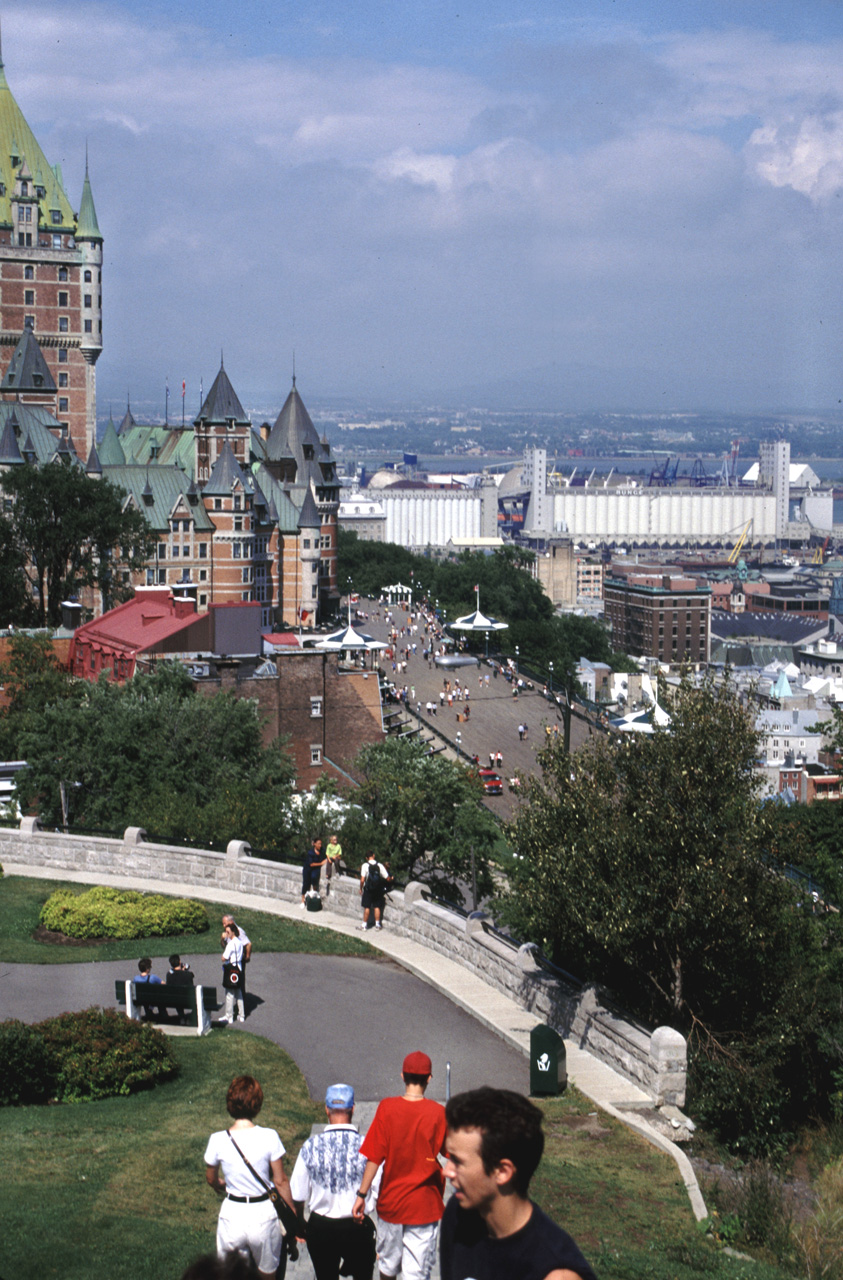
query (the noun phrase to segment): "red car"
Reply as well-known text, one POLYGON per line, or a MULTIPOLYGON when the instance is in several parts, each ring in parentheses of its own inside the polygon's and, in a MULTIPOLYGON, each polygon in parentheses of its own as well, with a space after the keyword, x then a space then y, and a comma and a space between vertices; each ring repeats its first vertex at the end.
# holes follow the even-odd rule
POLYGON ((501 795, 503 792, 503 782, 501 776, 487 769, 479 771, 485 793, 491 795, 501 795))

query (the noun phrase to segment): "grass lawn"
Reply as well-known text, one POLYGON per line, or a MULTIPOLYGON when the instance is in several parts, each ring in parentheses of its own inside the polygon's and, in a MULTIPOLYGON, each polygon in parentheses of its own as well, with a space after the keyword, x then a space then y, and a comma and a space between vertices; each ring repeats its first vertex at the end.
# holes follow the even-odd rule
MULTIPOLYGON (((3 1130, 15 1171, 0 1183, 4 1275, 65 1280, 177 1280, 189 1260, 213 1248, 218 1201, 205 1185, 202 1156, 209 1133, 227 1125, 224 1095, 231 1076, 247 1072, 260 1078, 266 1094, 260 1122, 277 1129, 286 1147, 288 1170, 312 1123, 322 1118, 293 1062, 276 1045, 248 1033, 215 1032, 201 1040, 178 1039, 171 1043, 183 1069, 179 1079, 130 1098, 74 1105, 4 1109, 3 1130)), ((564 1098, 543 1103, 548 1139, 546 1154, 534 1184, 535 1198, 579 1240, 602 1280, 786 1280, 786 1273, 764 1264, 731 1258, 709 1245, 696 1228, 673 1162, 601 1113, 573 1089, 564 1098)))
POLYGON ((793 1274, 759 1261, 745 1261, 728 1256, 707 1242, 695 1221, 675 1162, 601 1111, 571 1086, 563 1097, 540 1102, 545 1115, 546 1151, 531 1188, 535 1200, 577 1240, 601 1280, 694 1280, 703 1275, 713 1280, 793 1280, 793 1274))
POLYGON ((0 1219, 3 1223, 3 1275, 22 1278, 57 1277, 61 1280, 177 1280, 190 1260, 214 1248, 219 1199, 205 1184, 203 1156, 208 1134, 229 1124, 224 1098, 231 1077, 249 1073, 261 1080, 266 1098, 259 1122, 278 1130, 287 1151, 287 1170, 319 1114, 294 1063, 280 1048, 257 1036, 216 1032, 202 1039, 177 1039, 171 1042, 183 1068, 180 1078, 130 1098, 48 1107, 4 1108, 3 1133, 13 1164, 0 1184, 0 1219))
MULTIPOLYGON (((39 942, 32 938, 44 902, 58 888, 71 888, 80 893, 87 885, 9 875, 0 877, 0 962, 49 964, 127 959, 135 959, 143 953, 159 958, 182 950, 186 955, 219 954, 220 918, 231 905, 225 901, 205 903, 211 927, 206 933, 97 943, 83 946, 65 946, 39 942)), ((374 956, 373 950, 364 940, 257 911, 237 909, 237 918, 245 929, 256 951, 374 956)))

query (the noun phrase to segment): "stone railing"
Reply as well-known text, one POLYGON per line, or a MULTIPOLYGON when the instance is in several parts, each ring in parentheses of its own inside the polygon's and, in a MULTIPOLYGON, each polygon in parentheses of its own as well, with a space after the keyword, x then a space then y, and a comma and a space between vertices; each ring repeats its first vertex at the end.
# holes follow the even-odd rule
MULTIPOLYGON (((390 892, 389 930, 460 963, 539 1018, 638 1085, 658 1105, 684 1105, 686 1078, 686 1041, 677 1031, 664 1026, 652 1032, 601 1003, 597 990, 550 969, 532 944, 519 946, 494 930, 483 912, 474 912, 467 918, 430 899, 424 886, 413 882, 403 891, 390 892)), ((0 862, 12 873, 16 863, 36 865, 57 873, 66 870, 98 876, 125 877, 189 886, 205 894, 223 897, 233 892, 290 902, 300 898, 300 868, 252 857, 247 842, 231 841, 225 853, 148 843, 141 828, 128 828, 122 839, 44 832, 37 819, 24 818, 19 829, 0 828, 0 862)), ((331 912, 359 920, 360 902, 357 878, 334 877, 330 902, 331 912)))

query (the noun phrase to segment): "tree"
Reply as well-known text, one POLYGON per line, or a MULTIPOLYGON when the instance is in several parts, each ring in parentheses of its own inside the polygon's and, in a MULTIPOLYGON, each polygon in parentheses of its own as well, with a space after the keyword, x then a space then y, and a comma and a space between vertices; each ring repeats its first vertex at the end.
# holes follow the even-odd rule
POLYGON ((495 818, 483 804, 479 781, 461 766, 438 755, 430 755, 423 744, 407 739, 389 738, 383 742, 363 747, 355 759, 352 771, 363 780, 350 798, 357 807, 343 826, 343 841, 359 851, 361 863, 369 850, 390 864, 391 873, 402 883, 415 879, 435 886, 442 892, 459 898, 475 872, 479 895, 491 892, 489 859, 500 834, 495 818))
POLYGON ((80 468, 55 459, 42 467, 24 466, 12 467, 0 477, 0 486, 11 504, 0 518, 0 543, 21 567, 35 601, 38 624, 59 624, 61 600, 93 586, 101 592, 104 611, 132 592, 120 581, 123 571, 141 570, 154 551, 157 537, 140 511, 124 507, 125 495, 107 480, 88 477, 80 468))
POLYGON ((60 664, 55 654, 51 637, 45 633, 29 634, 19 633, 11 636, 7 642, 5 658, 0 663, 0 683, 4 690, 6 701, 0 717, 0 759, 19 759, 18 741, 31 717, 44 710, 47 705, 71 696, 72 686, 69 674, 60 664))
POLYGON ((826 1026, 840 1023, 839 961, 824 950, 830 937, 822 920, 813 917, 775 865, 778 855, 766 806, 759 806, 753 766, 757 741, 751 718, 727 685, 684 683, 670 707, 671 725, 650 735, 601 737, 571 758, 552 745, 540 755, 542 776, 527 783, 526 800, 513 824, 510 837, 520 856, 501 912, 522 937, 538 942, 558 964, 608 986, 635 1012, 653 1022, 667 1021, 690 1036, 697 1109, 729 1139, 763 1143, 820 1100, 831 1062, 820 1042, 826 1026))
POLYGON ((278 745, 264 749, 256 704, 227 694, 205 695, 194 692, 188 674, 177 664, 163 664, 153 675, 137 677, 123 688, 102 679, 96 684, 77 682, 72 698, 47 705, 30 719, 20 741, 28 764, 16 781, 20 804, 35 803, 44 822, 57 826, 62 820, 61 790, 69 797, 70 821, 79 827, 118 830, 130 825, 142 825, 158 837, 219 844, 237 836, 261 848, 277 847, 285 839, 284 813, 288 806, 294 771, 292 762, 278 745))

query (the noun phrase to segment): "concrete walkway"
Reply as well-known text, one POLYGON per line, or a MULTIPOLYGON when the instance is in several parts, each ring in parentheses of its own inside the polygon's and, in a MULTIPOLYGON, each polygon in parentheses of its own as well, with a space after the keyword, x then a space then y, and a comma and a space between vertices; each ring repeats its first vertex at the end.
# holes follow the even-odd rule
MULTIPOLYGON (((505 1043, 495 1059, 495 1075, 483 1074, 505 1086, 526 1089, 530 1031, 539 1021, 512 1000, 457 963, 405 938, 391 934, 386 926, 381 932, 370 930, 365 937, 372 947, 456 1005, 505 1043), (521 1055, 524 1068, 523 1084, 514 1084, 514 1053, 521 1055)), ((420 1025, 413 1001, 401 1001, 399 988, 382 1006, 376 989, 366 995, 367 1008, 361 1024, 360 1007, 348 999, 349 1023, 336 1030, 337 1055, 326 1053, 324 1031, 328 1007, 323 985, 294 974, 296 956, 283 957, 285 977, 269 986, 278 996, 285 987, 301 1008, 302 997, 314 1055, 322 1069, 308 1069, 299 1056, 309 1057, 302 1027, 297 1044, 287 1019, 283 1043, 302 1069, 316 1098, 358 1043, 362 1043, 369 1072, 373 1059, 382 1058, 393 1042, 391 1019, 410 1017, 409 1027, 420 1025), (315 1028, 323 1032, 314 1039, 315 1028)), ((615 1071, 567 1039, 566 1045, 569 1080, 593 1102, 669 1155, 676 1161, 697 1220, 708 1215, 692 1166, 685 1153, 634 1113, 652 1105, 648 1096, 615 1071)), ((204 891, 195 885, 73 872, 5 861, 6 873, 49 879, 59 878, 86 884, 94 882, 141 890, 218 901, 219 891, 204 891)), ((225 899, 233 909, 240 906, 358 937, 358 924, 329 910, 305 917, 298 905, 234 892, 225 899)), ((477 1078, 478 1062, 465 1059, 454 1073, 454 1092, 481 1082, 477 1078)), ((369 1101, 398 1089, 398 1068, 387 1065, 391 1081, 374 1079, 369 1101)), ((260 1009, 246 1023, 255 1031, 277 1040, 260 1009)), ((201 974, 206 962, 214 967, 208 984, 219 982, 213 957, 198 957, 193 967, 201 974)), ((3 1007, 9 1008, 11 973, 1 988, 3 1007)), ((444 1079, 440 1073, 432 1095, 444 1097, 444 1079)), ((441 1012, 427 1019, 426 1030, 435 1028, 442 1018, 441 1012)), ((125 974, 126 962, 102 966, 125 974)), ((253 968, 255 992, 259 990, 258 956, 253 968)), ((342 958, 350 980, 354 967, 350 958, 342 958)), ((326 958, 307 956, 308 965, 326 958)), ((489 1046, 485 1044, 481 1057, 488 1061, 489 1046)), ((471 1056, 480 1047, 472 1037, 471 1056)), ((1 1017, 15 1016, 0 1009, 1 1017)), ((444 1042, 438 1052, 449 1052, 444 1042)), ((99 994, 91 1003, 104 1002, 99 994)), ((447 1044, 457 1045, 456 1035, 447 1044)))

